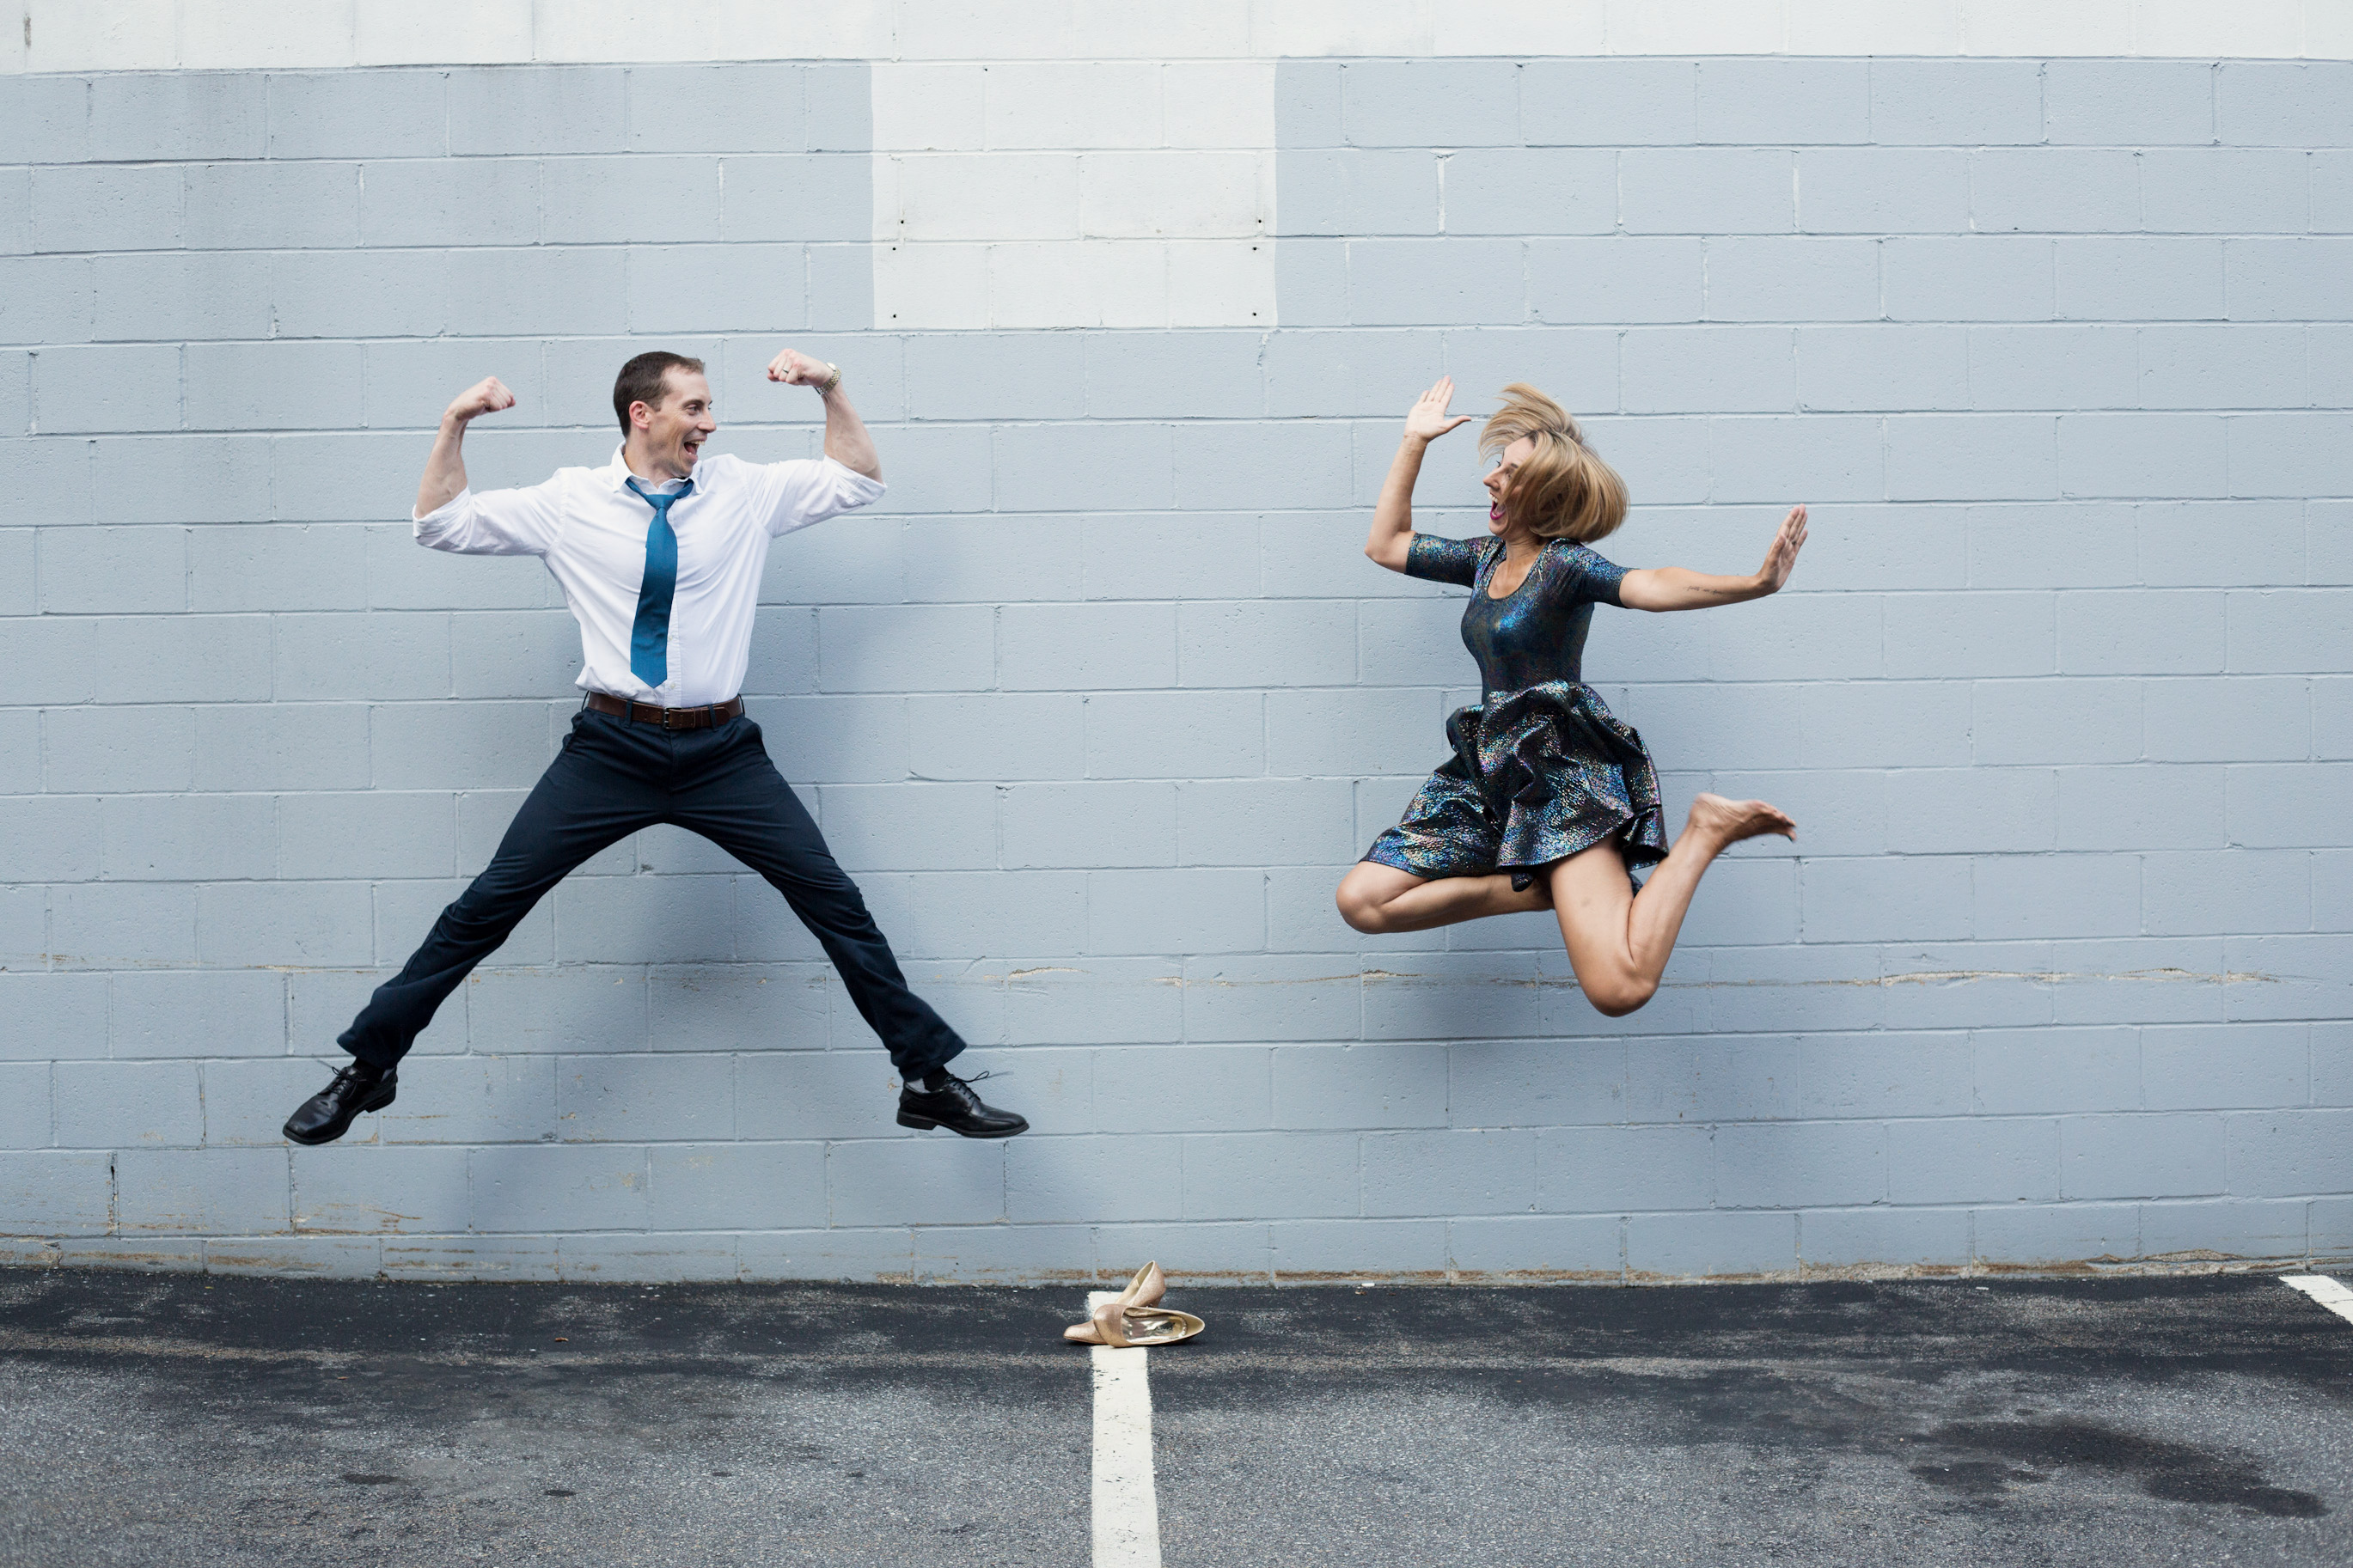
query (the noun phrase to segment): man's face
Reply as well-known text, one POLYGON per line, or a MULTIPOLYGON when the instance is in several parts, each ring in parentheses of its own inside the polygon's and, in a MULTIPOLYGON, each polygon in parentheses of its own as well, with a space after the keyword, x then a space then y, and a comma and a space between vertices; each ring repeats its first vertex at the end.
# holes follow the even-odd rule
POLYGON ((702 445, 716 429, 712 395, 705 375, 673 365, 664 374, 665 394, 658 409, 639 401, 631 405, 632 429, 637 457, 653 470, 651 478, 682 479, 691 474, 702 445))

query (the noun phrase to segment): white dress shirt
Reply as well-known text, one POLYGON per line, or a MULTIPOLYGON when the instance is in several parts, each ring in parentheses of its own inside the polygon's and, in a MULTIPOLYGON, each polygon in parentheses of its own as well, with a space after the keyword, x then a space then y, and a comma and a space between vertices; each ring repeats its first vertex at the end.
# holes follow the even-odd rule
MULTIPOLYGON (((417 541, 434 549, 464 553, 538 554, 556 579, 581 629, 584 662, 577 684, 588 689, 664 707, 693 707, 725 701, 738 695, 746 671, 756 599, 772 538, 870 503, 886 488, 829 458, 754 465, 725 454, 703 455, 693 468, 691 493, 670 506, 669 521, 677 539, 678 570, 668 629, 666 681, 648 687, 630 669, 631 637, 643 581, 651 506, 624 484, 631 475, 617 447, 610 464, 599 468, 565 468, 542 484, 476 494, 470 489, 413 523, 417 541)), ((648 489, 673 489, 639 480, 648 489)))

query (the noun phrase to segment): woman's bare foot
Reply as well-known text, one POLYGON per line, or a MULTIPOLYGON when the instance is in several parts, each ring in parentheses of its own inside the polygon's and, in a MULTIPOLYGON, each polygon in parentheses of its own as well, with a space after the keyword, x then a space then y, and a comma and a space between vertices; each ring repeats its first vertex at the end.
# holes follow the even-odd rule
POLYGON ((1722 847, 1748 837, 1774 833, 1795 839, 1795 821, 1778 808, 1760 800, 1734 801, 1711 793, 1702 793, 1694 798, 1685 831, 1701 833, 1722 847))

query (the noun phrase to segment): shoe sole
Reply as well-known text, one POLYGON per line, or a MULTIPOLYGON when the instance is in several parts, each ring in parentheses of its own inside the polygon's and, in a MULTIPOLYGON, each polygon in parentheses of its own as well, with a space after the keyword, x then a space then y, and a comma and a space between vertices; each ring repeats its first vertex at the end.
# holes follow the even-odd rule
POLYGON ((298 1133, 290 1124, 280 1129, 282 1135, 291 1142, 306 1146, 318 1146, 337 1141, 345 1134, 358 1115, 379 1110, 396 1102, 396 1085, 385 1091, 381 1099, 372 1098, 363 1102, 347 1117, 338 1123, 313 1134, 298 1133))
MULTIPOLYGON (((966 1131, 952 1127, 948 1129, 961 1136, 981 1140, 1001 1139, 1018 1135, 1028 1131, 1028 1125, 1025 1121, 1021 1125, 1002 1131, 966 1131)), ((895 1119, 900 1126, 918 1131, 935 1130, 944 1125, 938 1121, 901 1110, 895 1119)))

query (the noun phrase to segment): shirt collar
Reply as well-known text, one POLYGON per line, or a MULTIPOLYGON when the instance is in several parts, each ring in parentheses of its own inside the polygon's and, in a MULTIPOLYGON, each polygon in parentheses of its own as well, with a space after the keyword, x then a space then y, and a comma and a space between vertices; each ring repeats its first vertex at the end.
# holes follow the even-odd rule
MULTIPOLYGON (((610 463, 598 473, 608 489, 616 492, 628 493, 626 481, 635 477, 626 462, 623 446, 617 446, 610 463)), ((702 462, 698 461, 694 473, 691 476, 698 494, 704 489, 702 462)), ((681 482, 673 480, 655 481, 640 479, 638 483, 659 492, 662 487, 681 482)))

